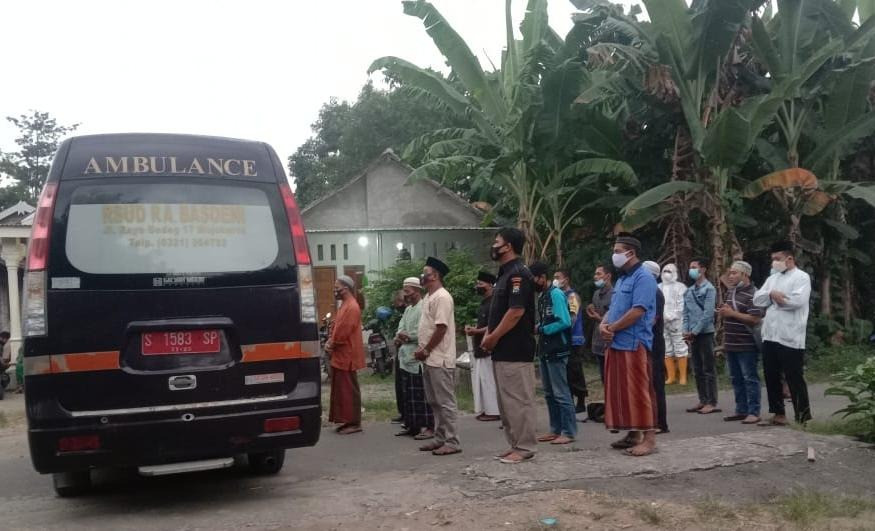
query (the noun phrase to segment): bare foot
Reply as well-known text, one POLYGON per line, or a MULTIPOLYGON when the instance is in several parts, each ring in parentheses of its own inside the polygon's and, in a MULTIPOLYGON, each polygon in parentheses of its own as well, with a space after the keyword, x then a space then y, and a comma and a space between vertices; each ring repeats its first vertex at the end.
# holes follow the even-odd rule
POLYGON ((561 435, 553 440, 552 440, 550 444, 557 445, 568 444, 574 442, 574 439, 570 437, 563 435, 561 435))
POLYGON ((625 451, 630 455, 638 457, 649 455, 655 450, 656 444, 655 432, 650 431, 645 434, 641 443, 625 451))

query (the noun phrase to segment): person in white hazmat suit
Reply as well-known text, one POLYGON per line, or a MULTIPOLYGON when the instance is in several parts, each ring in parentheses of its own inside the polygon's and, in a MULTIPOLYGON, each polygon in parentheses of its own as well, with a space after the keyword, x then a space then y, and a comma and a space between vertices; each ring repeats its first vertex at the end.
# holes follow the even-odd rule
POLYGON ((666 379, 665 384, 674 384, 676 381, 682 385, 687 384, 687 362, 689 353, 688 346, 683 337, 683 319, 684 297, 687 287, 678 280, 678 271, 675 264, 668 264, 663 267, 661 275, 662 282, 659 286, 665 298, 664 321, 664 335, 666 347, 665 361, 666 379), (679 379, 675 379, 679 372, 679 379))

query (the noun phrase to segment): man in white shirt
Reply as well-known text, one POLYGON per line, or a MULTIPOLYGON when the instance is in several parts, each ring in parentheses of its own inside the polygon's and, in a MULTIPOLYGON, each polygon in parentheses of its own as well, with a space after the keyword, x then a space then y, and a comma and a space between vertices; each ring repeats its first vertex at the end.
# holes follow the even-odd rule
POLYGON ((766 384, 770 411, 774 416, 759 425, 787 425, 782 389, 781 374, 783 373, 789 386, 796 423, 804 423, 811 419, 807 387, 803 374, 804 354, 811 287, 810 276, 796 266, 792 242, 779 242, 771 247, 772 274, 754 296, 753 305, 766 309, 761 328, 763 343, 763 368, 766 384))
POLYGON ((449 266, 437 259, 430 256, 426 262, 421 279, 421 284, 428 292, 422 303, 422 307, 418 330, 418 347, 413 356, 424 363, 424 379, 426 400, 431 407, 435 420, 435 442, 420 447, 420 451, 431 451, 432 455, 445 456, 461 452, 457 431, 457 406, 455 394, 455 365, 456 357, 454 311, 454 302, 452 297, 443 286, 443 279, 449 272, 449 266))

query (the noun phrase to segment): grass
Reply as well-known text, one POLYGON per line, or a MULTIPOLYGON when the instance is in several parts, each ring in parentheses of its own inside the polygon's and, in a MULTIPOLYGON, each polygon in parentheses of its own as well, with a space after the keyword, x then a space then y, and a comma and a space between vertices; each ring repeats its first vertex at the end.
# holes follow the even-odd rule
POLYGON ((846 369, 852 368, 866 361, 868 357, 875 356, 875 348, 863 345, 850 345, 846 346, 838 346, 826 347, 810 353, 806 359, 806 379, 809 383, 816 382, 829 382, 834 381, 836 374, 846 369))
POLYGON ((706 521, 718 519, 729 520, 736 519, 738 515, 732 506, 723 503, 712 497, 707 497, 695 503, 695 507, 696 512, 701 519, 706 521))
POLYGON ((637 516, 644 522, 653 526, 659 526, 663 524, 663 518, 656 507, 650 505, 646 505, 636 510, 637 516))
POLYGON ((873 421, 863 417, 855 416, 845 418, 837 417, 831 417, 826 420, 814 420, 807 422, 803 427, 794 423, 790 425, 793 428, 802 431, 824 435, 843 435, 856 438, 864 438, 864 434, 871 431, 873 421))
POLYGON ((803 528, 809 528, 819 521, 828 518, 854 518, 867 511, 875 510, 875 501, 859 498, 815 491, 798 491, 772 500, 771 506, 785 519, 803 528))

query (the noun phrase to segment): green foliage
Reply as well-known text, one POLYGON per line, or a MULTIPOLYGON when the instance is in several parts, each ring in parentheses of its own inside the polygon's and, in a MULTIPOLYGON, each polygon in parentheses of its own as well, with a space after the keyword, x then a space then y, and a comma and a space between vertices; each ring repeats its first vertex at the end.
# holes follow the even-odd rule
MULTIPOLYGON (((457 334, 460 334, 465 324, 473 324, 476 320, 476 312, 481 300, 474 290, 474 285, 478 272, 485 267, 471 260, 470 254, 463 251, 450 251, 444 260, 450 268, 450 273, 445 280, 445 287, 454 299, 457 334)), ((371 282, 363 291, 368 302, 363 317, 364 322, 373 319, 376 308, 380 306, 390 307, 395 293, 400 290, 404 279, 408 277, 419 277, 425 264, 425 260, 405 260, 383 270, 379 279, 371 282)), ((385 326, 386 330, 394 330, 397 326, 397 321, 400 316, 395 315, 390 323, 385 326)))
MULTIPOLYGON (((388 147, 399 153, 408 142, 425 133, 436 129, 464 127, 468 121, 425 104, 421 96, 396 84, 388 91, 378 90, 369 83, 360 92, 357 101, 353 103, 331 99, 320 108, 318 120, 312 125, 314 135, 298 148, 289 159, 289 170, 296 183, 296 198, 303 207, 342 186, 363 169, 388 147)), ((438 73, 433 75, 441 79, 438 73)))
POLYGON ((838 384, 827 389, 824 394, 847 397, 849 405, 835 413, 837 415, 841 414, 845 419, 853 416, 862 418, 866 423, 860 437, 869 442, 875 442, 875 356, 872 356, 863 363, 850 370, 846 370, 839 374, 838 384))
POLYGON ((48 174, 51 163, 60 142, 69 133, 75 131, 79 124, 73 124, 69 126, 60 125, 49 113, 32 110, 29 114, 23 114, 18 117, 6 117, 18 129, 19 135, 14 142, 20 147, 18 152, 4 153, 0 163, 0 173, 4 173, 17 181, 11 190, 7 188, 0 194, 3 205, 23 200, 35 206, 48 174))

